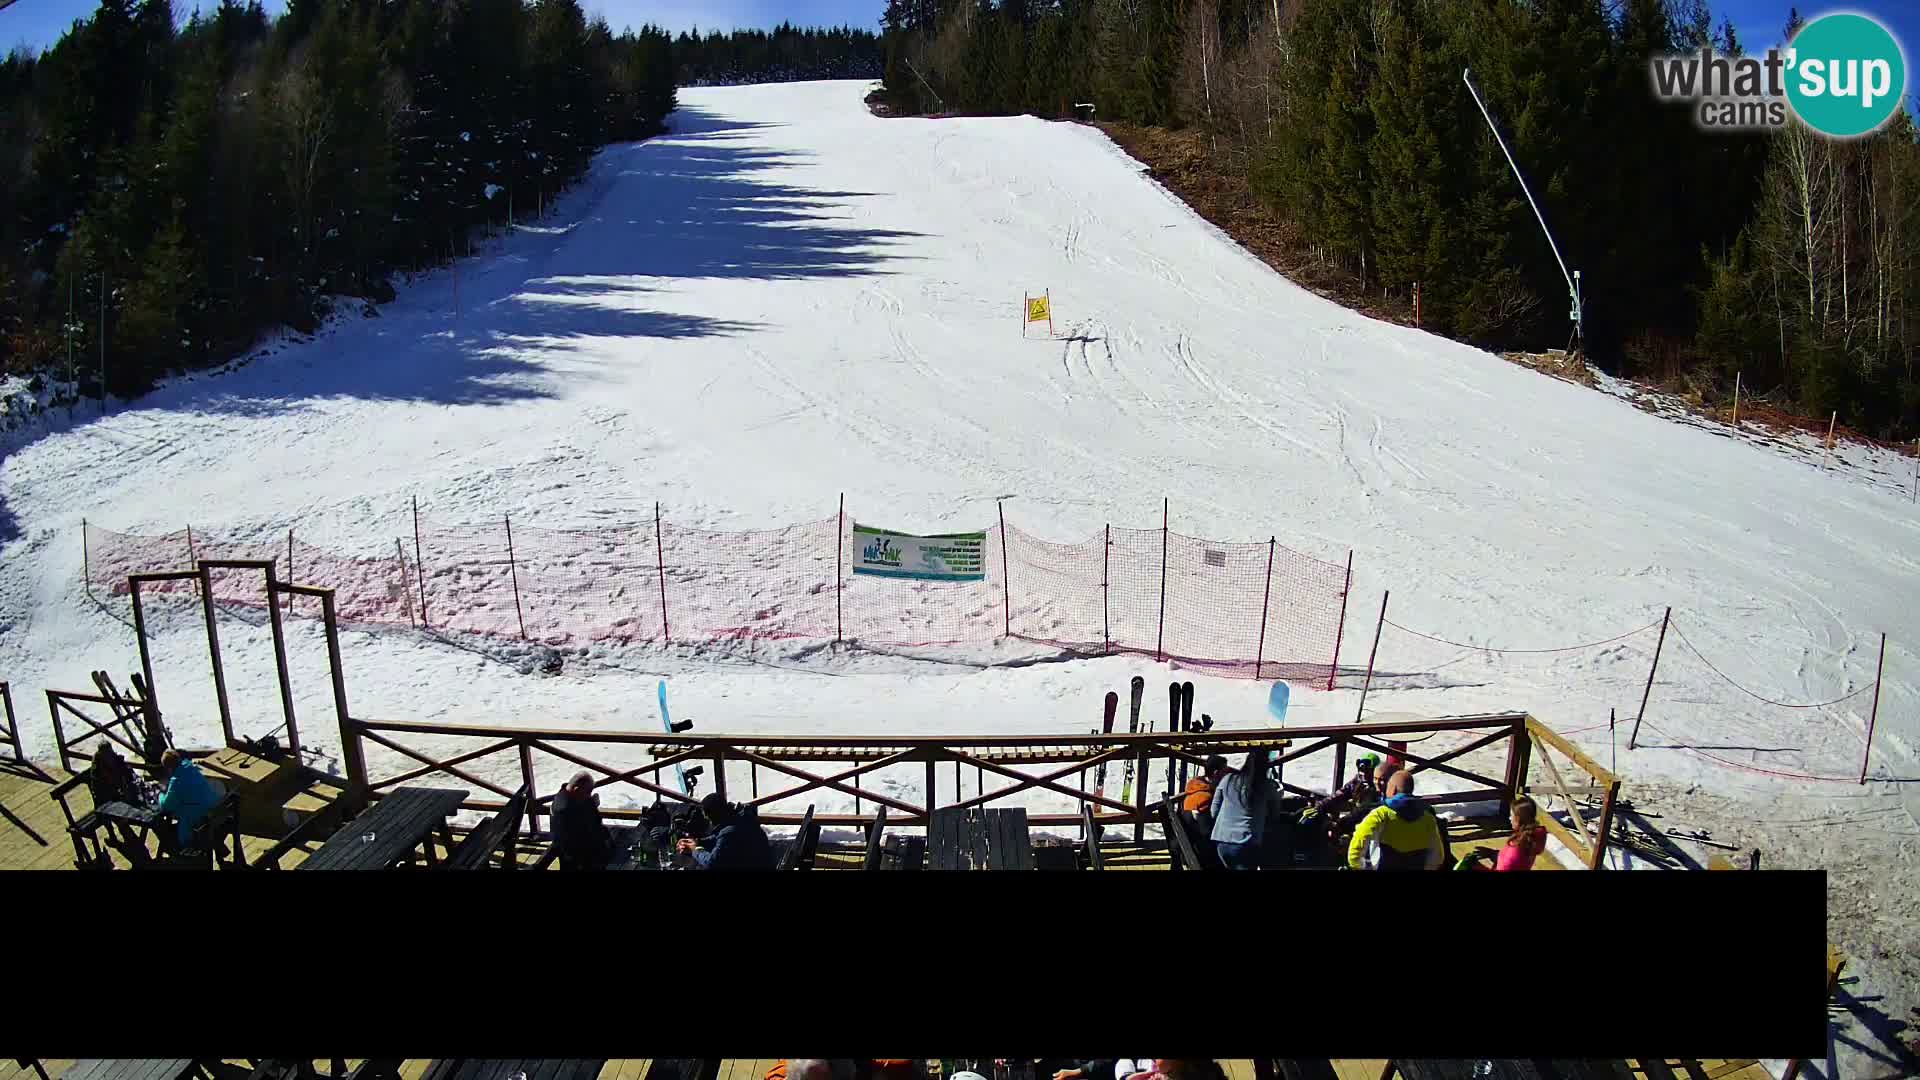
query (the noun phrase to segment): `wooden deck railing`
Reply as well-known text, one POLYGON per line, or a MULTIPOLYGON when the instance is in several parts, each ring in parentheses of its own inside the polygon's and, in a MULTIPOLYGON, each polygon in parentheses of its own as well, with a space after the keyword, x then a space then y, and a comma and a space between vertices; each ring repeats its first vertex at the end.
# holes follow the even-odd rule
POLYGON ((125 750, 130 761, 156 767, 165 741, 157 739, 158 715, 145 698, 112 693, 88 693, 48 690, 46 694, 61 769, 69 773, 77 772, 91 762, 97 750, 81 748, 97 739, 117 744, 125 750), (82 704, 106 706, 111 717, 103 721, 82 710, 82 704), (68 737, 63 715, 84 725, 72 738, 68 737))
MULTIPOLYGON (((1541 800, 1539 822, 1584 860, 1589 869, 1603 869, 1620 781, 1613 773, 1599 766, 1564 738, 1530 716, 1525 720, 1528 739, 1522 754, 1537 749, 1551 783, 1547 785, 1529 785, 1527 789, 1550 797, 1541 800), (1596 827, 1590 830, 1581 806, 1576 800, 1553 757, 1555 750, 1563 755, 1572 767, 1592 779, 1588 789, 1602 797, 1596 827), (1573 827, 1569 829, 1552 817, 1551 796, 1558 796, 1565 806, 1573 827)), ((1520 774, 1524 783, 1528 773, 1524 758, 1520 774)))
MULTIPOLYGON (((853 797, 855 814, 814 814, 817 824, 864 827, 875 817, 864 804, 887 808, 889 826, 925 826, 930 809, 966 808, 1008 799, 1036 789, 1065 796, 1090 809, 1098 825, 1134 825, 1137 838, 1153 823, 1170 767, 1203 767, 1207 755, 1269 750, 1287 791, 1307 796, 1321 793, 1285 781, 1286 764, 1332 747, 1337 778, 1350 746, 1399 756, 1412 770, 1447 773, 1478 785, 1462 791, 1422 793, 1430 803, 1499 802, 1504 808, 1524 781, 1530 717, 1509 713, 1313 727, 1099 735, 789 736, 511 728, 350 718, 351 737, 388 750, 413 764, 397 771, 350 777, 373 795, 432 776, 480 790, 464 808, 494 811, 523 783, 538 791, 559 786, 540 782, 535 762, 559 762, 595 774, 600 788, 634 790, 668 803, 687 799, 662 771, 695 763, 705 764, 714 791, 762 808, 824 789, 853 797), (879 769, 917 765, 925 770, 918 798, 864 784, 862 778, 879 769), (1426 756, 1405 750, 1406 737, 1451 731, 1479 734, 1466 745, 1426 756), (1500 742, 1507 743, 1507 762, 1499 778, 1465 769, 1457 759, 1500 742), (485 779, 475 764, 505 756, 518 776, 505 782, 485 779), (640 747, 652 760, 636 766, 603 761, 610 747, 640 747), (728 766, 746 766, 748 789, 744 801, 728 789, 728 766), (1136 769, 1131 804, 1118 798, 1122 772, 1130 759, 1136 769), (424 740, 472 742, 458 753, 426 748, 424 740), (1102 763, 1109 766, 1105 794, 1094 792, 1091 780, 1102 763), (762 793, 761 776, 792 783, 762 793), (974 773, 976 784, 964 785, 966 772, 974 773)), ((1076 812, 1033 814, 1034 825, 1074 826, 1084 819, 1076 812)), ((796 825, 800 813, 761 812, 767 824, 796 825)), ((609 807, 606 817, 637 819, 640 810, 609 807)), ((530 809, 528 828, 537 831, 533 818, 552 799, 549 792, 530 809)), ((364 749, 348 758, 365 762, 364 749)))
POLYGON ((28 764, 20 739, 8 682, 0 681, 0 709, 4 711, 0 719, 0 747, 4 747, 6 755, 5 760, 14 764, 28 764))

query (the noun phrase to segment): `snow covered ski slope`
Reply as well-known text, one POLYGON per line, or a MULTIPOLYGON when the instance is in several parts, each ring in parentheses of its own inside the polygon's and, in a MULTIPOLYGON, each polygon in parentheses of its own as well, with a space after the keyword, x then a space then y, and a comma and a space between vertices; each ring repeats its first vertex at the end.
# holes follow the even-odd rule
MULTIPOLYGON (((1364 664, 1383 589, 1393 590, 1369 711, 1533 710, 1635 782, 1673 781, 1745 798, 1844 798, 1897 813, 1920 784, 1834 784, 1859 773, 1870 691, 1827 709, 1786 709, 1749 697, 1714 671, 1777 703, 1824 702, 1871 683, 1881 630, 1891 633, 1875 746, 1876 777, 1916 778, 1920 516, 1903 487, 1911 463, 1849 449, 1833 470, 1650 416, 1612 397, 1525 371, 1480 351, 1354 315, 1287 282, 1197 218, 1095 129, 1028 119, 882 120, 867 114, 857 82, 684 90, 670 136, 605 150, 580 188, 479 257, 411 284, 377 318, 343 317, 312 341, 284 342, 235 372, 179 380, 131 406, 14 442, 0 477, 0 675, 25 690, 87 687, 89 669, 130 670, 135 658, 123 600, 94 604, 81 593, 81 520, 129 533, 195 532, 262 543, 299 539, 346 554, 387 555, 411 531, 410 498, 435 522, 557 528, 647 522, 657 499, 678 524, 741 530, 831 517, 841 491, 860 520, 929 533, 989 527, 1003 496, 1009 520, 1039 537, 1076 542, 1108 523, 1155 528, 1163 496, 1186 535, 1280 542, 1337 563, 1356 552, 1342 667, 1364 664), (1662 609, 1675 611, 1639 750, 1609 744, 1607 710, 1636 711, 1662 609), (1050 289, 1058 339, 1021 336, 1020 296, 1050 289), (1545 649, 1622 639, 1566 652, 1496 653, 1426 641, 1397 627, 1479 647, 1545 649)), ((643 728, 657 675, 673 674, 675 706, 704 730, 1087 730, 1104 693, 1151 665, 1128 657, 1012 668, 793 649, 720 657, 692 650, 598 648, 552 677, 498 643, 443 641, 402 629, 346 635, 353 710, 372 717, 643 728)), ((174 731, 188 740, 218 731, 195 614, 157 613, 157 675, 174 731)), ((264 630, 241 619, 222 634, 243 729, 279 723, 264 630)), ((310 620, 295 618, 296 687, 310 740, 326 741, 330 703, 310 620)), ((1265 686, 1201 677, 1198 706, 1224 726, 1264 723, 1265 686)), ((1359 679, 1294 688, 1291 724, 1351 720, 1359 679)), ((51 738, 30 714, 27 737, 44 752, 51 738)))

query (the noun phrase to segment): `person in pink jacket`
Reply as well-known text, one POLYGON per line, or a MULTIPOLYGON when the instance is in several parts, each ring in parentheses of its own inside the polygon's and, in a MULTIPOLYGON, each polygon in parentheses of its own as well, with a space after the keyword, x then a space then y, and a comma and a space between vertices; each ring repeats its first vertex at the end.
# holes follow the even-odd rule
POLYGON ((1489 867, 1481 860, 1487 852, 1483 849, 1462 858, 1459 869, 1506 871, 1522 871, 1531 869, 1536 858, 1544 850, 1547 834, 1545 828, 1539 825, 1537 804, 1530 797, 1520 796, 1514 801, 1510 816, 1513 832, 1498 853, 1493 866, 1489 867))

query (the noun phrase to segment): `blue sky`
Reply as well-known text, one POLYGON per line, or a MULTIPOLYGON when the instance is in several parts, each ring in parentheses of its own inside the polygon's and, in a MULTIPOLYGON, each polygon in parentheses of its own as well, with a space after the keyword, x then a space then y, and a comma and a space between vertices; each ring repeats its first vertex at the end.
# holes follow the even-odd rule
MULTIPOLYGON (((885 0, 585 0, 585 8, 605 15, 615 28, 652 21, 676 32, 698 26, 703 28, 770 27, 784 20, 804 25, 850 25, 876 27, 885 0)), ((17 0, 0 11, 0 49, 23 43, 39 48, 50 46, 75 19, 85 17, 95 7, 95 0, 17 0)), ((1910 0, 1816 0, 1800 5, 1803 16, 1834 10, 1851 10, 1870 15, 1890 26, 1907 51, 1910 66, 1920 63, 1920 4, 1910 0)), ((1719 0, 1713 4, 1717 23, 1722 15, 1730 16, 1748 48, 1758 49, 1776 42, 1792 3, 1773 0, 1719 0)), ((192 8, 194 0, 174 0, 183 15, 192 8)), ((283 0, 264 0, 270 12, 282 9, 283 0)), ((1919 80, 1910 71, 1909 86, 1919 80)))

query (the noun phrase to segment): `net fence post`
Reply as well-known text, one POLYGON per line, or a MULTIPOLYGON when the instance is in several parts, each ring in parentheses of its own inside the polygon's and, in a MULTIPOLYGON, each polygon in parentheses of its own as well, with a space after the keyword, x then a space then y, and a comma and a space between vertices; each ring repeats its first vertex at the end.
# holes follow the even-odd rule
POLYGON ((1000 500, 997 504, 1000 524, 1000 534, 1003 558, 1003 589, 1004 603, 1003 618, 1004 636, 1011 640, 1010 621, 1011 610, 1010 587, 1010 565, 1008 561, 1007 530, 1004 515, 1004 502, 1000 500))
POLYGON ((416 574, 418 578, 420 597, 420 624, 423 629, 430 629, 427 594, 424 584, 424 570, 417 501, 417 496, 412 496, 412 501, 414 529, 416 542, 416 574))
POLYGON ((91 589, 90 556, 87 532, 88 528, 87 519, 83 518, 82 538, 83 548, 83 586, 86 594, 91 600, 92 596, 91 589))
POLYGON ((662 612, 663 644, 670 644, 670 626, 668 616, 664 572, 664 556, 663 533, 660 504, 656 500, 656 550, 658 581, 662 612))
POLYGON ((844 638, 842 591, 844 587, 843 580, 843 572, 845 533, 844 491, 840 496, 834 550, 836 614, 836 632, 834 642, 837 646, 844 638))
POLYGON ((1110 583, 1109 565, 1111 545, 1111 527, 1110 523, 1105 526, 1103 547, 1102 588, 1103 634, 1104 653, 1110 655, 1112 651, 1109 611, 1110 583))
POLYGON ((1870 760, 1871 744, 1877 719, 1877 709, 1883 672, 1887 636, 1883 631, 1876 673, 1875 690, 1863 754, 1863 760, 1860 781, 1862 785, 1866 784, 1870 760))
POLYGON ((1164 648, 1164 626, 1166 606, 1168 551, 1168 526, 1170 510, 1170 499, 1163 498, 1163 527, 1162 531, 1163 549, 1162 572, 1156 650, 1156 659, 1163 662, 1167 659, 1164 648))
POLYGON ((413 613, 414 607, 412 600, 412 587, 409 583, 405 571, 404 547, 401 538, 395 537, 396 557, 399 570, 403 594, 403 601, 409 621, 410 628, 417 626, 413 613))
POLYGON ((1351 572, 1353 553, 1350 548, 1341 597, 1341 606, 1339 619, 1336 629, 1336 639, 1332 665, 1329 672, 1326 689, 1330 692, 1333 688, 1338 669, 1338 660, 1342 643, 1344 627, 1344 619, 1351 588, 1351 572))
POLYGON ((509 556, 510 578, 513 587, 516 609, 516 615, 522 640, 527 640, 520 592, 517 580, 517 565, 511 533, 510 515, 502 515, 505 526, 507 548, 509 556))
POLYGON ((1362 693, 1356 713, 1355 723, 1359 723, 1364 713, 1364 704, 1370 689, 1370 685, 1382 632, 1384 628, 1385 615, 1391 590, 1385 590, 1383 594, 1382 606, 1376 629, 1376 634, 1370 655, 1362 693))
POLYGON ((1272 569, 1277 543, 1277 537, 1270 537, 1269 548, 1269 556, 1263 593, 1263 601, 1256 655, 1256 681, 1260 681, 1263 671, 1264 639, 1268 618, 1270 599, 1272 569))
POLYGON ((1629 740, 1629 750, 1635 749, 1638 733, 1648 701, 1662 651, 1671 613, 1670 605, 1665 611, 1661 624, 1661 628, 1649 674, 1643 693, 1643 699, 1635 718, 1635 722, 1629 740))

